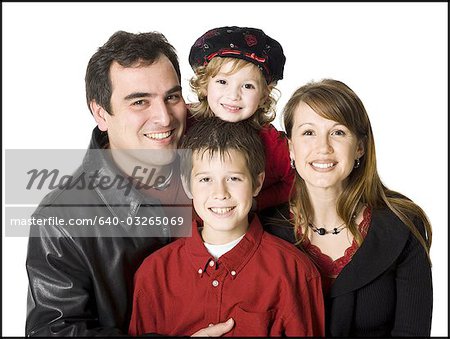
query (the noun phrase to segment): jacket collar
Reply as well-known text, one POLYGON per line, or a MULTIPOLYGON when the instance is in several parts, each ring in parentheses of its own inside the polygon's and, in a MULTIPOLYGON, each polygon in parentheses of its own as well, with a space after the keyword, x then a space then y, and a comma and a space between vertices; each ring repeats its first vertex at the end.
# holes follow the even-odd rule
POLYGON ((148 196, 145 196, 136 189, 134 184, 128 178, 115 164, 107 149, 109 143, 107 133, 100 131, 96 126, 92 133, 91 141, 88 149, 83 161, 82 167, 85 172, 95 176, 95 190, 102 200, 108 207, 113 215, 119 218, 119 220, 124 220, 128 217, 134 217, 137 213, 140 205, 145 204, 152 205, 156 205, 160 204, 159 200, 148 196), (117 179, 114 187, 103 188, 99 183, 102 177, 107 177, 113 180, 117 179))
POLYGON ((399 255, 404 247, 409 235, 409 231, 397 216, 387 209, 373 209, 371 223, 366 237, 361 246, 356 252, 349 263, 343 269, 336 279, 331 288, 328 297, 336 297, 356 290, 373 280, 391 266, 399 255))
POLYGON ((235 278, 245 266, 258 248, 263 235, 263 229, 257 216, 255 214, 251 220, 249 227, 245 235, 239 243, 228 252, 224 254, 211 266, 210 262, 214 262, 213 256, 209 253, 203 243, 200 233, 201 223, 195 220, 193 222, 193 226, 192 237, 186 239, 186 245, 194 270, 200 274, 212 272, 212 270, 223 265, 227 271, 231 273, 232 278, 235 278))

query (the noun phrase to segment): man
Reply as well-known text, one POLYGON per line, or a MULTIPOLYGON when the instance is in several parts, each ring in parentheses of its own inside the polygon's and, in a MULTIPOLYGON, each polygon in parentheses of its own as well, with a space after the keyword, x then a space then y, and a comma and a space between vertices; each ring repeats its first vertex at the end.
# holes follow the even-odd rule
MULTIPOLYGON (((168 222, 149 224, 148 220, 179 220, 187 217, 183 213, 175 219, 171 219, 181 210, 191 210, 180 181, 176 150, 185 127, 186 109, 182 94, 180 69, 176 52, 162 34, 156 32, 136 34, 118 31, 89 60, 85 79, 87 104, 98 126, 93 130, 91 142, 81 165, 72 177, 76 185, 60 187, 45 197, 32 216, 38 220, 57 218, 64 221, 89 219, 94 222, 89 227, 73 226, 33 227, 30 232, 26 265, 29 282, 26 328, 26 336, 105 336, 126 334, 131 312, 133 276, 143 258, 170 241, 172 231, 168 222), (148 228, 140 227, 146 220, 148 228), (175 211, 169 206, 181 206, 175 211)), ((200 331, 195 334, 220 335, 228 331, 230 327, 220 324, 200 331)))

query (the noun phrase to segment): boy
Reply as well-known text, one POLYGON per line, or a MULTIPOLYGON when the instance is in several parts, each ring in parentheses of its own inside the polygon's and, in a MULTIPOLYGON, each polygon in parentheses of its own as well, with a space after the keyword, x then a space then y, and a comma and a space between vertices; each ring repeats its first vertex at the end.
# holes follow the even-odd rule
POLYGON ((183 180, 192 195, 194 208, 199 218, 193 222, 192 237, 179 239, 146 258, 136 273, 132 315, 129 331, 131 335, 154 333, 173 336, 190 335, 211 323, 217 323, 233 318, 235 325, 226 336, 324 336, 324 308, 320 275, 310 260, 293 245, 264 231, 257 216, 249 214, 253 197, 257 195, 263 184, 265 162, 263 145, 253 125, 247 120, 231 123, 216 117, 209 117, 197 122, 188 132, 182 142, 181 148, 192 150, 181 155, 181 171, 183 180))

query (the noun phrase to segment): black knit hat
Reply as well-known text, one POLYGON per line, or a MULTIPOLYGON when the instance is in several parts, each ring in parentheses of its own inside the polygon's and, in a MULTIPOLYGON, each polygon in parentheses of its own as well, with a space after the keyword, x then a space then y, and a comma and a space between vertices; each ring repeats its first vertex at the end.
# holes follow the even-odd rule
POLYGON ((223 57, 229 57, 241 59, 251 62, 258 66, 264 74, 267 83, 274 81, 283 79, 283 72, 286 59, 282 47, 278 42, 267 35, 260 29, 245 27, 227 26, 210 30, 197 39, 190 51, 189 58, 189 62, 194 71, 197 67, 207 65, 210 60, 216 56, 223 57))

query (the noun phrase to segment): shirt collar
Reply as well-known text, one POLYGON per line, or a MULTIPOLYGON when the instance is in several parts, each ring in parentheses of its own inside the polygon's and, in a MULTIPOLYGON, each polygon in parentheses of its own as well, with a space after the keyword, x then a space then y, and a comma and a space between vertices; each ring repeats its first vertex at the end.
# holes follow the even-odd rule
POLYGON ((204 245, 200 234, 199 227, 202 224, 194 219, 193 224, 192 237, 186 239, 186 245, 193 267, 201 276, 205 273, 211 274, 214 270, 218 269, 223 266, 230 274, 234 279, 245 266, 258 248, 262 238, 263 233, 263 229, 258 217, 255 214, 251 219, 250 224, 246 233, 242 240, 228 252, 224 254, 216 261, 215 261, 213 256, 209 253, 204 245))
POLYGON ((179 176, 178 166, 174 165, 176 169, 171 181, 171 185, 163 192, 156 192, 154 197, 142 193, 137 190, 134 183, 128 180, 119 168, 117 167, 106 149, 109 142, 107 133, 100 131, 97 126, 93 131, 89 148, 83 160, 83 170, 87 173, 95 173, 96 180, 95 184, 98 185, 100 178, 105 177, 113 178, 120 177, 124 179, 121 183, 118 180, 116 187, 111 187, 106 189, 94 188, 97 193, 110 209, 113 214, 121 220, 126 220, 127 217, 132 217, 136 216, 141 205, 161 205, 161 202, 165 196, 175 195, 173 204, 191 204, 181 187, 181 183, 179 176))

